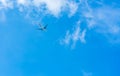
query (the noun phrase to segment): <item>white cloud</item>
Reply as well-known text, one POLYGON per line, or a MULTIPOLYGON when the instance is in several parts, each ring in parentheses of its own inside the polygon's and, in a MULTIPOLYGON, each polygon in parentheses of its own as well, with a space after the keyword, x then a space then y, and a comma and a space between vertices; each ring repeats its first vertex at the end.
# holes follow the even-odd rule
POLYGON ((69 17, 73 16, 76 12, 77 12, 78 8, 79 5, 75 2, 72 1, 68 3, 68 4, 70 11, 69 17))
POLYGON ((84 43, 86 42, 85 38, 86 32, 86 30, 81 31, 80 27, 78 25, 77 27, 72 34, 72 37, 71 38, 73 42, 72 48, 74 48, 76 44, 77 41, 81 41, 79 42, 84 43))
POLYGON ((67 31, 66 34, 65 38, 63 40, 64 43, 68 45, 70 44, 71 36, 69 31, 67 31))
POLYGON ((31 10, 32 2, 31 0, 17 0, 16 3, 17 7, 20 12, 27 12, 25 11, 29 12, 31 10))
POLYGON ((20 4, 25 5, 26 1, 27 0, 17 0, 17 3, 20 4))
POLYGON ((91 7, 87 0, 85 1, 83 1, 84 6, 81 6, 85 8, 83 9, 82 10, 82 15, 84 18, 84 22, 85 20, 87 24, 87 28, 90 30, 94 30, 99 33, 101 33, 101 35, 105 35, 103 36, 107 37, 108 40, 113 41, 114 37, 118 42, 120 39, 120 35, 119 37, 120 29, 120 9, 114 7, 108 6, 103 5, 103 2, 102 5, 104 6, 93 8, 91 8, 91 7))
POLYGON ((85 37, 86 35, 86 30, 83 30, 81 34, 80 39, 82 43, 86 43, 85 37))
POLYGON ((119 11, 120 13, 120 9, 111 7, 112 6, 106 6, 102 4, 104 3, 101 3, 103 6, 95 8, 92 8, 88 1, 89 0, 82 1, 84 0, 80 0, 80 4, 79 8, 80 9, 79 11, 81 15, 80 18, 80 20, 86 22, 87 24, 85 29, 81 30, 80 26, 77 26, 81 24, 79 20, 76 27, 74 30, 75 31, 70 32, 72 31, 67 31, 66 34, 65 39, 64 37, 63 42, 65 45, 69 45, 73 48, 74 48, 77 42, 80 41, 82 43, 86 43, 85 36, 86 36, 86 32, 90 32, 88 31, 91 30, 98 32, 96 33, 100 33, 100 34, 105 36, 109 42, 115 43, 119 43, 120 41, 120 16, 119 11), (81 17, 83 18, 85 19, 81 19, 81 17))
POLYGON ((0 0, 0 9, 7 9, 8 8, 12 9, 13 7, 13 3, 9 0, 0 0))
POLYGON ((66 10, 70 11, 69 17, 70 15, 70 17, 73 16, 76 12, 78 7, 77 3, 73 1, 63 0, 33 0, 33 2, 34 6, 39 7, 39 8, 43 6, 48 10, 48 12, 52 14, 56 17, 58 17, 61 13, 63 10, 65 13, 66 10))
POLYGON ((26 13, 27 16, 29 16, 32 14, 29 12, 33 12, 33 9, 39 13, 47 15, 52 15, 54 17, 59 18, 62 14, 62 12, 64 12, 68 13, 69 17, 72 17, 77 11, 78 5, 75 1, 71 0, 15 0, 17 1, 11 0, 0 0, 0 8, 1 10, 14 8, 14 7, 16 8, 17 7, 21 14, 22 13, 26 13))
POLYGON ((85 37, 86 35, 86 29, 82 30, 80 27, 80 21, 78 21, 75 28, 74 29, 70 34, 70 31, 67 31, 66 34, 65 38, 64 38, 60 41, 62 41, 62 44, 69 45, 70 45, 72 49, 74 48, 78 40, 79 41, 82 43, 86 43, 85 37))
POLYGON ((33 1, 35 6, 37 6, 37 7, 42 5, 43 4, 44 4, 48 11, 52 14, 57 17, 58 15, 59 17, 60 12, 61 14, 62 9, 65 5, 66 0, 35 0, 33 1))
POLYGON ((109 39, 111 36, 115 36, 119 38, 120 28, 120 13, 119 15, 120 9, 111 8, 103 7, 104 8, 96 9, 96 13, 95 11, 96 15, 94 17, 94 22, 96 22, 96 25, 95 26, 97 27, 96 31, 104 35, 109 35, 109 39))

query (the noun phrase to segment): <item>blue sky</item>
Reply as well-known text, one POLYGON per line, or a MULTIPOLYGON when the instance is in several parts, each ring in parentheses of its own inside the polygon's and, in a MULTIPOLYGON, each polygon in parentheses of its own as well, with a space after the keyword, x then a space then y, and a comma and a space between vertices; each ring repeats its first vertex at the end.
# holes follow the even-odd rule
POLYGON ((120 13, 119 15, 120 9, 119 0, 0 0, 0 76, 120 76, 120 13), (48 24, 47 31, 36 30, 40 27, 36 24, 39 23, 43 25, 48 24))

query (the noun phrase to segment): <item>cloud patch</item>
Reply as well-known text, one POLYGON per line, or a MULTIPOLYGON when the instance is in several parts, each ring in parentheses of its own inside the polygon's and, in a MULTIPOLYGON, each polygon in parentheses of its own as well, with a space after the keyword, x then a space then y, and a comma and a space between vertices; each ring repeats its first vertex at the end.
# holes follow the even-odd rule
POLYGON ((60 40, 61 44, 67 45, 71 46, 72 49, 74 49, 77 42, 80 41, 82 43, 86 43, 85 37, 86 35, 86 29, 83 29, 83 31, 80 27, 81 22, 79 21, 78 21, 73 29, 75 30, 71 31, 67 30, 69 31, 67 31, 65 37, 64 38, 60 40))
POLYGON ((71 32, 72 31, 67 31, 65 36, 62 41, 64 43, 62 44, 71 45, 71 47, 75 47, 76 44, 79 40, 81 43, 85 43, 87 42, 85 38, 86 34, 87 36, 86 32, 92 31, 93 29, 93 31, 98 33, 102 36, 106 37, 107 41, 111 43, 119 43, 120 41, 120 34, 119 36, 120 32, 120 9, 116 7, 112 7, 111 5, 105 5, 103 2, 99 1, 91 0, 93 1, 84 0, 80 0, 78 4, 77 10, 78 9, 76 12, 79 12, 79 19, 81 22, 85 22, 87 24, 85 25, 80 24, 80 22, 78 20, 78 24, 75 25, 77 27, 73 29, 75 30, 71 32), (92 4, 93 2, 100 7, 93 7, 92 4), (84 30, 81 30, 80 26, 85 26, 86 26, 84 30), (79 23, 80 25, 79 27, 78 25, 79 23))
POLYGON ((120 29, 120 13, 119 15, 120 9, 116 8, 109 7, 107 6, 102 6, 104 7, 97 8, 93 9, 95 8, 91 8, 90 11, 84 12, 83 11, 83 15, 87 24, 88 27, 86 27, 90 30, 94 30, 93 29, 97 32, 102 34, 100 35, 103 35, 107 37, 108 38, 110 39, 107 39, 111 41, 115 40, 113 41, 118 40, 116 41, 120 40, 120 35, 119 37, 120 29), (115 38, 112 38, 113 37, 115 38))
POLYGON ((76 12, 78 7, 77 3, 71 0, 70 1, 68 0, 15 0, 17 1, 9 0, 0 0, 0 9, 4 9, 2 8, 7 9, 14 8, 15 7, 16 8, 17 7, 20 12, 24 12, 28 11, 28 14, 30 10, 31 12, 33 9, 37 11, 37 12, 44 13, 46 12, 47 14, 52 15, 53 15, 53 16, 58 18, 61 14, 63 12, 68 12, 70 17, 74 15, 76 12))
POLYGON ((13 2, 10 1, 12 0, 0 0, 0 10, 7 9, 12 9, 13 7, 13 2))

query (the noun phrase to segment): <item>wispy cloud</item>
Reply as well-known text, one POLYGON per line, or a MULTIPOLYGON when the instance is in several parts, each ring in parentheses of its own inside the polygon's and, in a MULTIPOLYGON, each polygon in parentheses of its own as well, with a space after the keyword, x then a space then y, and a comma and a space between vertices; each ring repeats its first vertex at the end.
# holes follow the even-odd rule
POLYGON ((66 10, 70 11, 70 14, 69 15, 71 16, 75 14, 77 10, 78 5, 77 4, 77 3, 73 1, 63 0, 33 0, 33 3, 35 7, 42 7, 46 9, 48 13, 54 15, 56 17, 58 17, 61 13, 62 11, 66 12, 66 10))
POLYGON ((10 8, 9 9, 13 8, 13 2, 12 4, 11 0, 0 0, 0 10, 6 9, 10 8))
POLYGON ((120 39, 120 35, 119 37, 120 29, 120 23, 119 25, 120 21, 120 13, 119 15, 120 9, 113 7, 103 5, 103 6, 96 8, 91 8, 89 3, 86 3, 86 10, 83 10, 82 12, 82 16, 84 17, 88 27, 86 27, 90 30, 97 30, 95 31, 102 34, 100 35, 104 35, 105 37, 110 38, 107 40, 113 41, 117 40, 118 42, 120 39), (113 37, 115 38, 112 38, 113 37))
MULTIPOLYGON (((81 43, 85 43, 86 42, 85 37, 87 35, 86 32, 88 32, 92 30, 96 32, 101 34, 102 37, 102 35, 106 37, 107 41, 113 43, 119 43, 120 41, 120 34, 119 36, 120 30, 120 13, 119 15, 120 10, 119 8, 113 7, 109 5, 105 5, 102 1, 97 1, 91 0, 93 1, 85 0, 79 0, 78 7, 75 9, 79 9, 76 12, 78 11, 80 14, 79 13, 80 17, 79 19, 82 23, 82 21, 85 22, 86 22, 86 28, 83 30, 81 30, 80 26, 85 26, 83 25, 78 26, 73 30, 75 31, 70 32, 72 31, 67 31, 66 34, 65 38, 63 39, 63 43, 67 45, 73 44, 72 45, 72 47, 75 47, 76 44, 79 40, 81 43), (98 5, 100 6, 98 7, 93 7, 90 2, 95 2, 97 6, 98 5)), ((80 24, 79 20, 77 25, 80 24)))
POLYGON ((76 12, 78 7, 77 3, 71 0, 72 1, 66 0, 15 0, 17 1, 9 0, 0 0, 0 9, 4 9, 2 8, 6 9, 15 8, 13 7, 18 8, 19 11, 22 12, 28 12, 27 14, 31 11, 33 11, 33 9, 38 12, 41 13, 47 13, 47 15, 51 15, 58 18, 60 16, 62 12, 68 12, 68 14, 70 17, 74 15, 76 12))
POLYGON ((79 7, 78 3, 72 1, 68 3, 68 4, 70 11, 69 17, 73 16, 77 11, 78 9, 78 5, 79 7))
POLYGON ((70 45, 73 50, 75 46, 78 40, 79 41, 82 43, 86 43, 85 37, 86 35, 86 29, 83 29, 83 31, 80 27, 80 23, 81 25, 80 21, 78 21, 73 29, 75 29, 71 32, 72 31, 67 31, 65 37, 59 41, 61 42, 61 43, 66 45, 70 45))
POLYGON ((57 17, 57 15, 58 17, 61 12, 63 7, 65 6, 66 0, 62 1, 64 0, 34 0, 33 2, 35 7, 39 7, 37 8, 42 7, 44 7, 47 11, 48 12, 53 15, 57 17))

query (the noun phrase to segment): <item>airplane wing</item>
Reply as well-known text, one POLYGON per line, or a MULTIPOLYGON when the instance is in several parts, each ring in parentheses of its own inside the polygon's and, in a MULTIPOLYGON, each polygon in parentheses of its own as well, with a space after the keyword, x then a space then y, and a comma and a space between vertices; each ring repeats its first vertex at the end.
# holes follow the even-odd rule
POLYGON ((48 24, 44 26, 44 29, 46 29, 48 25, 48 24))
POLYGON ((45 29, 41 28, 36 29, 39 30, 43 31, 45 29))
POLYGON ((40 23, 36 24, 40 26, 39 27, 37 30, 46 31, 46 29, 48 25, 42 26, 40 23))
POLYGON ((43 26, 39 23, 37 24, 41 27, 43 26))

